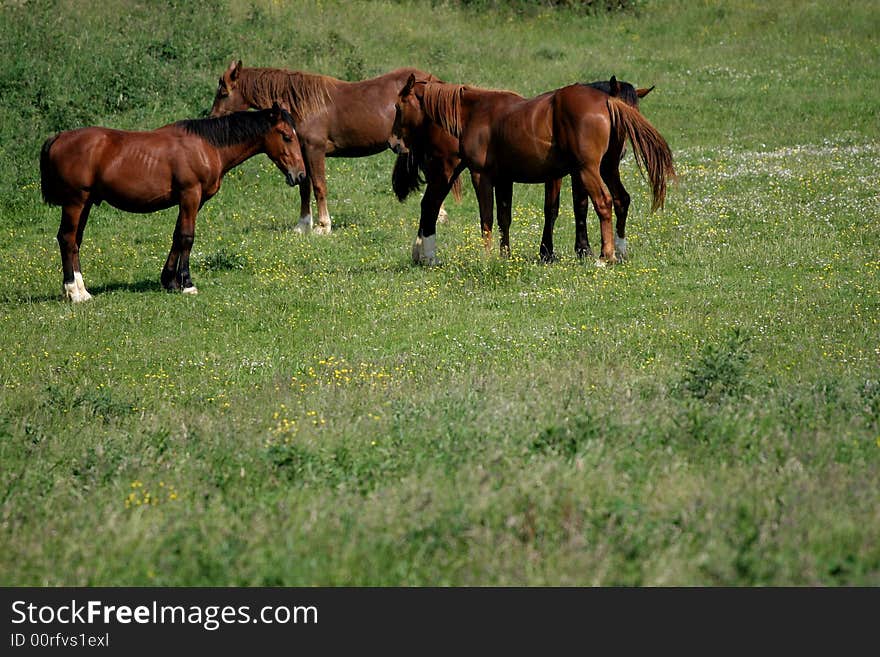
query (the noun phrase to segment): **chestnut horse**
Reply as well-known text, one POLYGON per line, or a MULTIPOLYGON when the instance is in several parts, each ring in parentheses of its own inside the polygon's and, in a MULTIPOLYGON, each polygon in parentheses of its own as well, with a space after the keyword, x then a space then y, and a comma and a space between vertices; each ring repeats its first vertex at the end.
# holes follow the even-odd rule
MULTIPOLYGON (((243 67, 240 61, 233 61, 221 77, 211 111, 211 116, 219 116, 229 112, 251 108, 262 109, 277 101, 293 115, 302 149, 310 184, 301 186, 301 211, 296 230, 305 234, 313 229, 309 191, 314 190, 319 220, 313 230, 318 234, 330 234, 331 220, 327 207, 325 157, 360 157, 376 154, 387 149, 394 117, 395 101, 400 90, 410 76, 419 81, 438 81, 431 74, 412 68, 401 68, 371 79, 357 82, 347 82, 328 76, 275 68, 243 67)), ((406 168, 406 160, 399 158, 395 168, 406 168)))
MULTIPOLYGON (((419 166, 394 167, 394 190, 401 201, 405 200, 411 192, 418 191, 422 182, 428 182, 422 201, 423 212, 429 216, 436 211, 436 204, 445 197, 453 178, 458 182, 456 170, 461 160, 458 154, 459 143, 435 123, 425 123, 424 130, 413 132, 404 149, 397 143, 398 150, 405 150, 408 158, 419 166), (427 181, 420 180, 419 168, 427 172, 427 181)), ((601 174, 612 196, 617 223, 614 247, 619 258, 626 258, 625 228, 630 198, 620 180, 619 163, 622 152, 608 151, 602 161, 601 174)), ((545 182, 544 227, 540 249, 540 258, 547 263, 556 259, 553 247, 553 230, 558 214, 562 178, 545 182)), ((640 99, 649 94, 655 87, 638 88, 613 76, 610 80, 592 82, 587 85, 612 96, 617 96, 637 109, 640 99)), ((492 198, 490 194, 481 210, 481 222, 485 249, 490 250, 493 219, 492 198)), ((471 175, 475 191, 479 197, 479 174, 472 171, 471 175)), ((586 254, 592 254, 587 236, 583 235, 582 239, 588 244, 586 254)), ((414 249, 414 259, 418 262, 418 253, 414 249)))
MULTIPOLYGON (((493 192, 497 202, 502 254, 509 254, 512 183, 551 183, 571 174, 576 226, 575 250, 580 258, 591 253, 586 231, 586 217, 590 199, 599 217, 602 242, 600 264, 617 262, 611 218, 613 199, 602 177, 602 162, 618 162, 626 139, 630 140, 638 162, 646 169, 653 194, 652 211, 664 204, 667 178, 675 175, 671 152, 665 140, 638 111, 619 98, 587 85, 575 84, 528 99, 511 92, 429 82, 419 82, 411 76, 398 96, 391 146, 397 152, 405 152, 408 145, 430 136, 429 126, 438 126, 459 139, 459 162, 452 173, 455 177, 466 167, 479 176, 478 195, 484 237, 491 237, 493 192), (608 152, 617 153, 616 158, 605 159, 608 152)), ((436 212, 432 212, 448 191, 441 186, 430 208, 425 203, 413 252, 415 260, 432 265, 436 256, 436 212)), ((545 202, 545 214, 551 210, 545 202)))
POLYGON ((92 206, 105 201, 114 207, 130 212, 147 213, 179 205, 179 211, 171 249, 161 275, 161 282, 166 289, 178 289, 187 294, 198 293, 190 277, 189 262, 198 210, 219 190, 223 176, 231 169, 258 153, 266 153, 293 186, 303 182, 307 174, 291 115, 276 104, 269 109, 259 112, 241 112, 222 118, 180 121, 152 131, 137 132, 91 127, 62 132, 46 140, 42 147, 40 161, 42 196, 47 203, 62 206, 61 224, 57 235, 63 271, 63 293, 70 301, 81 302, 92 298, 85 287, 80 266, 79 252, 86 223, 92 206))
MULTIPOLYGON (((602 160, 600 168, 601 176, 611 195, 616 218, 615 253, 619 259, 625 259, 627 255, 626 224, 630 202, 630 196, 623 185, 620 177, 619 164, 625 150, 609 148, 602 160)), ((546 262, 553 262, 556 258, 553 246, 553 231, 558 212, 562 179, 545 183, 545 220, 540 249, 540 258, 546 262)), ((590 87, 619 98, 634 108, 639 109, 639 100, 652 91, 654 87, 636 89, 632 84, 624 81, 618 81, 613 74, 609 81, 597 81, 586 84, 590 87)), ((586 249, 580 255, 592 255, 585 225, 576 226, 576 244, 586 244, 586 249)))

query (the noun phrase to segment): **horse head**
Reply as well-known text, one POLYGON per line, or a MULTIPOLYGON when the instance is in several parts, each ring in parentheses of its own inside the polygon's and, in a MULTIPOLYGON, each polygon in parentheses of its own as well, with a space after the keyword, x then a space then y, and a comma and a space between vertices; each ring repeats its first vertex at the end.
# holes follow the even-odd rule
POLYGON ((210 113, 210 117, 218 117, 238 111, 250 109, 251 105, 246 101, 238 88, 238 80, 242 65, 242 60, 232 62, 220 78, 212 107, 210 113))
POLYGON ((303 182, 306 178, 305 167, 299 142, 291 115, 276 102, 270 109, 264 110, 271 126, 265 137, 265 151, 268 156, 285 176, 287 183, 291 186, 295 186, 303 182))
POLYGON ((612 75, 609 81, 599 81, 591 83, 588 85, 604 92, 611 96, 619 98, 628 104, 636 108, 639 108, 639 100, 652 91, 656 87, 644 88, 636 88, 628 82, 617 80, 616 76, 612 75))
POLYGON ((416 132, 424 121, 424 112, 418 96, 416 78, 412 73, 399 93, 395 105, 395 117, 388 143, 390 148, 399 155, 406 154, 413 146, 416 132))

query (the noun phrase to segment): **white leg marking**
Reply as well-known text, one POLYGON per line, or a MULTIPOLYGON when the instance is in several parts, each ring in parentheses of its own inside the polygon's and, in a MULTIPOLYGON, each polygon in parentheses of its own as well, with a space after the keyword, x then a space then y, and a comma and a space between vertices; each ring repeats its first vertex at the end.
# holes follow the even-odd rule
POLYGON ((80 271, 74 271, 74 281, 81 297, 80 301, 85 301, 91 299, 92 297, 85 287, 83 277, 80 271))
POLYGON ((615 235, 615 249, 618 259, 625 259, 627 256, 627 242, 626 238, 620 238, 615 235))
POLYGON ((327 215, 319 218, 318 225, 314 227, 315 234, 320 235, 330 235, 332 228, 331 216, 327 215))
POLYGON ((189 286, 191 287, 186 287, 181 290, 182 294, 193 295, 199 294, 198 293, 198 289, 194 286, 189 286))
POLYGON ((419 264, 433 266, 437 264, 436 253, 436 234, 423 238, 421 237, 417 238, 414 248, 414 260, 419 264), (419 248, 418 258, 416 260, 416 247, 419 248))
POLYGON ((63 283, 62 292, 66 300, 75 303, 81 302, 86 300, 81 295, 75 281, 68 283, 63 283))
POLYGON ((313 220, 311 214, 304 215, 306 216, 301 216, 297 224, 294 229, 294 231, 300 234, 309 234, 312 230, 313 224, 313 220))
POLYGON ((438 220, 437 218, 438 223, 446 223, 448 220, 448 214, 443 204, 442 203, 438 215, 438 220))

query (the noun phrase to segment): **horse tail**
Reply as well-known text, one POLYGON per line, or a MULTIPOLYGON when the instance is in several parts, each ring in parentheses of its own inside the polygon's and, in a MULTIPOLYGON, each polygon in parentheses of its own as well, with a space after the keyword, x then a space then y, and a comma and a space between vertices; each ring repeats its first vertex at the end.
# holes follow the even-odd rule
POLYGON ((58 185, 57 173, 49 158, 49 153, 52 146, 60 135, 60 133, 48 138, 42 145, 40 156, 41 190, 44 202, 51 205, 61 205, 63 202, 63 197, 58 185))
POLYGON ((419 166, 413 150, 405 154, 398 154, 395 163, 392 173, 392 188, 399 201, 404 201, 411 193, 419 190, 424 180, 421 175, 419 166))
POLYGON ((621 144, 628 138, 632 146, 638 168, 642 174, 646 172, 652 188, 652 212, 663 207, 665 200, 667 178, 675 178, 676 174, 674 168, 672 154, 667 142, 639 111, 615 97, 607 99, 612 128, 621 144))

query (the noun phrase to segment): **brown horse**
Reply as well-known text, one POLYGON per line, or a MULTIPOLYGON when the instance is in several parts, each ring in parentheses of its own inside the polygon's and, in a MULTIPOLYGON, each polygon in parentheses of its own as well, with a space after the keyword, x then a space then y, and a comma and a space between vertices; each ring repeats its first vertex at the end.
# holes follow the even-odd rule
MULTIPOLYGON (((328 76, 275 68, 245 68, 240 61, 233 61, 221 76, 210 116, 219 116, 229 112, 252 108, 264 108, 277 101, 293 115, 303 152, 310 184, 301 186, 301 211, 296 231, 305 233, 312 230, 313 224, 310 203, 310 190, 314 190, 319 220, 313 231, 319 234, 331 233, 331 219, 327 208, 325 166, 325 157, 361 157, 375 154, 387 149, 394 117, 395 101, 400 90, 410 76, 419 81, 437 81, 431 74, 412 68, 402 68, 374 78, 357 82, 347 82, 328 76)), ((399 159, 396 169, 406 163, 399 159)))
MULTIPOLYGON (((412 192, 418 190, 424 181, 428 185, 422 200, 423 213, 430 217, 436 212, 436 207, 448 193, 450 184, 458 183, 459 142, 435 123, 427 121, 422 130, 411 132, 405 148, 406 156, 419 166, 395 167, 393 180, 395 192, 402 202, 412 192), (419 169, 426 171, 427 180, 421 181, 419 169)), ((608 151, 602 161, 601 174, 612 196, 617 223, 614 248, 619 258, 625 258, 627 248, 625 230, 630 198, 620 179, 619 164, 621 153, 608 151)), ((545 182, 544 225, 539 257, 547 263, 556 259, 553 247, 553 230, 558 214, 562 178, 545 182)), ((631 84, 612 76, 610 80, 590 82, 586 85, 612 96, 616 96, 638 109, 640 99, 649 94, 654 88, 636 88, 631 84)), ((493 218, 492 196, 488 193, 481 208, 481 222, 484 244, 488 252, 491 248, 493 218)), ((480 174, 470 171, 475 191, 479 197, 480 174)), ((585 233, 576 240, 587 243, 587 254, 592 253, 585 233)), ((419 250, 414 248, 413 258, 419 263, 419 250)), ((397 150, 403 150, 397 141, 397 150)))
POLYGON ((42 195, 47 203, 63 207, 58 237, 63 273, 63 294, 74 303, 92 298, 84 286, 80 266, 79 251, 90 209, 103 201, 127 212, 146 213, 180 205, 171 249, 161 275, 162 286, 189 294, 197 293, 189 272, 189 259, 194 237, 195 222, 198 211, 219 189, 225 173, 256 154, 265 152, 281 171, 291 187, 305 181, 305 166, 291 115, 277 105, 262 112, 241 112, 222 118, 180 121, 152 131, 135 132, 92 127, 66 131, 47 139, 42 147, 40 162, 42 195))
MULTIPOLYGON (((622 183, 620 176, 619 164, 624 152, 623 148, 619 149, 609 148, 602 160, 600 168, 601 175, 611 195, 616 218, 615 253, 619 259, 625 259, 627 255, 626 224, 630 202, 630 197, 622 183)), ((562 179, 545 183, 545 221, 540 248, 540 258, 546 262, 553 262, 556 258, 553 246, 553 231, 558 212, 562 179)), ((618 81, 613 74, 609 81, 597 81, 586 84, 611 96, 618 97, 634 108, 639 109, 639 100, 649 94, 655 87, 637 89, 631 84, 624 81, 618 81)), ((592 255, 585 224, 576 225, 576 244, 586 244, 586 249, 581 255, 592 255)))
MULTIPOLYGON (((479 175, 478 196, 484 237, 491 236, 493 192, 497 202, 502 254, 509 253, 512 183, 551 183, 571 174, 576 225, 576 253, 581 257, 591 254, 586 231, 586 217, 590 199, 599 217, 602 240, 601 264, 616 262, 611 216, 613 201, 602 175, 602 160, 616 165, 628 137, 652 185, 653 210, 664 204, 667 177, 674 176, 672 155, 665 140, 637 110, 619 98, 587 85, 575 84, 528 99, 511 92, 419 81, 411 77, 398 96, 391 148, 404 153, 408 144, 431 138, 428 126, 438 126, 459 139, 459 163, 452 175, 456 177, 465 166, 479 175), (606 159, 608 152, 618 154, 606 159)), ((424 202, 419 231, 414 247, 414 259, 431 265, 436 259, 436 212, 431 212, 446 193, 439 185, 430 205, 424 202)), ((545 214, 554 210, 545 203, 545 214)), ((552 188, 546 188, 552 201, 552 188)))

